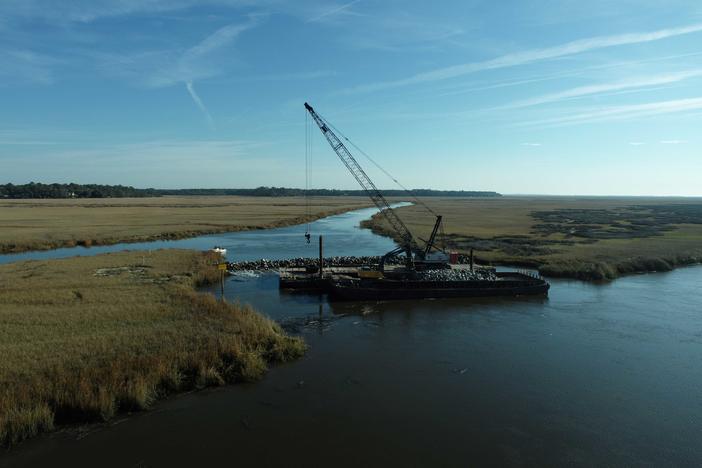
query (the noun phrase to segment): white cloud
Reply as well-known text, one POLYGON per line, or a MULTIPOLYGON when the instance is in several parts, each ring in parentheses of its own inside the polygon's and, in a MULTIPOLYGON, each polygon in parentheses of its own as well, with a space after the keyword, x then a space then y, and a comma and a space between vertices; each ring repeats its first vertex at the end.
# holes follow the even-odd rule
POLYGON ((576 77, 582 75, 586 72, 590 71, 611 69, 614 68, 619 69, 647 63, 674 60, 684 58, 688 59, 702 55, 702 51, 693 53, 679 54, 653 57, 644 59, 621 61, 587 66, 555 73, 533 76, 515 80, 498 81, 492 80, 486 80, 479 83, 471 83, 467 85, 463 83, 456 84, 452 83, 445 86, 446 92, 439 94, 439 96, 448 96, 500 88, 517 86, 537 82, 549 81, 569 77, 576 77))
POLYGON ((517 126, 549 126, 568 125, 607 121, 616 120, 622 120, 666 114, 684 112, 694 110, 702 109, 702 97, 683 99, 632 105, 618 106, 614 106, 583 113, 548 119, 538 120, 523 123, 517 126))
POLYGON ((507 105, 499 107, 501 109, 508 109, 528 107, 538 105, 556 102, 564 100, 615 91, 619 91, 637 88, 642 88, 679 82, 690 78, 702 76, 702 70, 690 70, 682 72, 665 74, 651 77, 633 78, 618 82, 584 86, 578 87, 563 91, 543 95, 528 99, 517 101, 507 105))
POLYGON ((687 143, 687 140, 661 140, 660 143, 663 144, 667 144, 674 145, 683 144, 687 143))
POLYGON ((702 31, 702 23, 680 27, 664 29, 641 33, 634 33, 606 36, 600 36, 577 40, 547 48, 534 49, 508 54, 485 61, 473 62, 451 66, 417 74, 403 79, 367 84, 346 90, 346 92, 369 92, 415 84, 445 80, 483 71, 511 67, 556 58, 567 56, 604 48, 655 41, 673 37, 702 31))
POLYGON ((637 146, 641 146, 646 144, 645 142, 633 141, 628 143, 630 144, 628 145, 637 146))
POLYGON ((360 0, 352 0, 350 2, 327 9, 311 18, 310 18, 305 21, 306 23, 317 22, 330 17, 337 15, 341 13, 348 13, 348 9, 355 4, 360 2, 360 0))
POLYGON ((520 144, 523 146, 534 147, 539 147, 543 145, 541 143, 529 142, 525 142, 520 144))

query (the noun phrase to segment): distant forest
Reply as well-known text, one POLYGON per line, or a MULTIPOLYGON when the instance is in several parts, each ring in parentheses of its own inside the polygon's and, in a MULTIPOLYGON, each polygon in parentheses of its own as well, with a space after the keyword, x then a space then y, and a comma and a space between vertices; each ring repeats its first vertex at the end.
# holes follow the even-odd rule
MULTIPOLYGON (((306 189, 277 187, 259 187, 252 189, 188 189, 166 190, 157 190, 160 194, 167 195, 234 195, 257 196, 285 197, 296 196, 305 196, 306 189)), ((419 197, 435 196, 454 197, 499 197, 503 195, 496 192, 474 191, 450 191, 427 189, 413 189, 412 194, 419 197)), ((366 196, 365 191, 361 190, 312 189, 306 192, 311 196, 366 196)), ((403 190, 381 190, 384 196, 404 196, 408 194, 403 190)))
POLYGON ((30 182, 29 184, 17 185, 10 184, 0 185, 0 198, 23 199, 21 198, 48 199, 71 198, 112 198, 135 197, 152 197, 161 195, 154 189, 137 189, 131 186, 87 184, 87 185, 71 183, 67 184, 46 184, 30 182))
MULTIPOLYGON (((305 189, 277 187, 260 187, 252 189, 153 189, 139 189, 129 186, 113 185, 79 184, 46 184, 30 182, 29 184, 17 185, 10 184, 0 185, 0 198, 20 199, 25 198, 41 198, 45 199, 64 198, 112 198, 135 197, 156 197, 166 195, 179 195, 183 196, 192 195, 210 196, 233 195, 279 197, 305 196, 305 189)), ((415 189, 412 194, 419 197, 441 196, 446 197, 501 197, 498 192, 415 189)), ((310 189, 307 193, 311 196, 365 196, 365 191, 358 190, 310 189)), ((408 194, 403 190, 382 190, 384 196, 404 196, 408 194)))

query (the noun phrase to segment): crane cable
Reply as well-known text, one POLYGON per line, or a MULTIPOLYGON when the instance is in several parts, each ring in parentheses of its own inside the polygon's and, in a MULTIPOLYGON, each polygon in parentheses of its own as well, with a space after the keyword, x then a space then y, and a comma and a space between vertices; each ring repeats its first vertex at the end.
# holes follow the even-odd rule
POLYGON ((311 213, 309 193, 309 178, 310 170, 311 148, 311 128, 309 114, 305 110, 305 206, 305 214, 307 221, 305 236, 307 243, 310 244, 311 230, 310 221, 311 213))
POLYGON ((408 189, 403 185, 379 164, 359 147, 345 136, 342 132, 327 120, 327 119, 320 115, 323 121, 359 152, 363 155, 374 165, 387 176, 392 180, 409 195, 413 198, 416 203, 424 208, 436 217, 438 214, 422 201, 409 189, 408 189))
MULTIPOLYGON (((363 155, 374 165, 387 176, 392 180, 410 196, 411 196, 416 203, 421 206, 434 216, 439 216, 431 207, 417 197, 415 193, 403 185, 369 155, 354 143, 324 117, 320 115, 323 121, 359 152, 363 155)), ((447 248, 445 229, 444 231, 445 221, 442 217, 438 239, 442 251, 447 248)))

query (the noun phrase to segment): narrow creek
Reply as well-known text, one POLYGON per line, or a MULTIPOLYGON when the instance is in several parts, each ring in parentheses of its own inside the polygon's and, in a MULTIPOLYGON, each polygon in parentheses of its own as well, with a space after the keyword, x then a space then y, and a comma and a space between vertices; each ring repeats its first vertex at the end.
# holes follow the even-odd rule
MULTIPOLYGON (((226 300, 250 303, 307 340, 311 349, 302 360, 272 369, 262 382, 213 389, 181 396, 158 404, 155 409, 91 428, 87 433, 70 430, 42 436, 0 456, 0 466, 201 466, 206 464, 344 466, 360 465, 445 466, 493 465, 530 466, 647 466, 654 465, 699 466, 702 461, 702 397, 702 266, 665 273, 631 276, 603 285, 553 279, 549 298, 330 303, 325 296, 292 295, 279 291, 275 274, 231 276, 225 284, 226 300)), ((220 244, 228 249, 229 261, 317 255, 316 244, 305 244, 303 225, 271 230, 240 232, 175 241, 92 248, 82 254, 121 249, 176 247, 205 249, 220 244)), ((326 255, 375 255, 393 248, 392 241, 357 227, 376 210, 367 209, 322 219, 312 224, 312 235, 324 234, 326 255)), ((13 255, 13 260, 63 255, 60 251, 13 255)))

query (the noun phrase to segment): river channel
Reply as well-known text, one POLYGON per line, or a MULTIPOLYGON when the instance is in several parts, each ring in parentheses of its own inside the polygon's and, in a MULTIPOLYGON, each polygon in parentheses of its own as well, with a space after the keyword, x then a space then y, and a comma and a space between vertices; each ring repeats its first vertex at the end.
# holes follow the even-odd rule
MULTIPOLYGON (((294 295, 279 291, 275 274, 229 276, 224 288, 227 300, 250 303, 308 341, 309 353, 297 362, 273 368, 261 382, 193 392, 160 403, 152 410, 81 430, 72 429, 42 436, 0 455, 0 466, 260 466, 277 465, 300 466, 701 466, 702 457, 702 267, 689 267, 666 273, 629 276, 604 285, 553 279, 549 298, 330 303, 325 296, 294 295)), ((232 233, 174 241, 31 253, 0 257, 0 262, 118 250, 172 247, 206 249, 218 244, 227 248, 229 261, 317 255, 317 245, 304 243, 304 225, 277 229, 232 233)), ((392 249, 393 242, 357 227, 375 211, 367 209, 322 219, 312 224, 312 235, 324 234, 326 255, 376 255, 392 249)))

